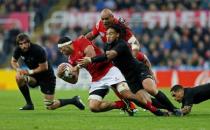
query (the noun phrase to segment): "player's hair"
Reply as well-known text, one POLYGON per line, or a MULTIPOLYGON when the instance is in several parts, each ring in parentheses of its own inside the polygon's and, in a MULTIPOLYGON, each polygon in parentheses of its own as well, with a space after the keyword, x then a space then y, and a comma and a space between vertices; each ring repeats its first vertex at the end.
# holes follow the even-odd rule
POLYGON ((58 44, 63 44, 63 43, 71 41, 71 39, 69 37, 65 36, 66 37, 62 37, 58 40, 58 44))
POLYGON ((31 43, 30 40, 29 36, 24 33, 21 33, 17 35, 16 40, 16 44, 18 45, 20 41, 26 40, 26 41, 31 43))
POLYGON ((175 92, 180 91, 178 90, 183 89, 183 86, 181 85, 177 85, 179 84, 175 85, 171 88, 170 92, 174 91, 175 92))
POLYGON ((124 38, 126 35, 126 28, 124 24, 119 23, 115 24, 114 24, 108 27, 114 29, 118 34, 119 32, 120 37, 119 35, 119 39, 124 39, 124 38))

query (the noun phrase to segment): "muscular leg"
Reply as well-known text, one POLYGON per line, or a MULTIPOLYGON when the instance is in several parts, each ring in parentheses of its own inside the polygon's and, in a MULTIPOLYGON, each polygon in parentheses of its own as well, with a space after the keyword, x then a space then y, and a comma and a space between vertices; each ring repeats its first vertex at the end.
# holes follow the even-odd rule
POLYGON ((107 89, 97 89, 99 90, 95 90, 91 92, 89 98, 88 97, 89 101, 89 107, 92 112, 103 112, 108 111, 114 109, 120 109, 125 107, 126 106, 124 102, 122 101, 111 102, 107 101, 103 101, 103 99, 107 94, 109 90, 107 89))
POLYGON ((34 110, 34 108, 30 95, 29 87, 28 86, 29 83, 34 83, 35 85, 36 81, 34 78, 27 76, 21 75, 17 75, 16 77, 16 81, 18 85, 18 87, 24 98, 26 102, 26 105, 19 109, 22 110, 34 110))
POLYGON ((119 109, 123 107, 124 107, 124 106, 123 102, 120 106, 119 103, 117 106, 115 102, 101 101, 93 99, 90 99, 89 102, 89 107, 92 112, 102 112, 109 111, 113 109, 119 109))
POLYGON ((72 104, 73 105, 74 105, 81 110, 84 110, 85 108, 85 107, 79 96, 76 96, 72 98, 68 99, 58 99, 54 100, 54 95, 50 95, 46 94, 44 96, 44 102, 46 106, 47 109, 50 110, 54 110, 61 107, 72 104))
POLYGON ((157 89, 155 82, 151 79, 149 78, 147 78, 143 80, 142 84, 145 90, 150 94, 156 98, 161 104, 165 106, 165 108, 168 108, 166 109, 173 112, 176 108, 170 101, 165 94, 161 92, 161 91, 157 89))
POLYGON ((129 108, 130 106, 131 111, 133 111, 133 113, 137 111, 136 105, 131 101, 130 101, 127 99, 123 98, 121 94, 116 90, 116 87, 112 87, 113 92, 114 90, 115 95, 117 95, 119 99, 123 100, 124 101, 129 103, 129 108))
POLYGON ((152 105, 150 97, 147 92, 143 90, 143 89, 136 92, 138 93, 134 94, 128 89, 128 87, 127 83, 123 82, 118 84, 117 85, 117 89, 123 97, 132 101, 137 105, 146 109, 147 109, 156 115, 161 116, 163 116, 164 113, 163 113, 157 109, 157 108, 152 105))

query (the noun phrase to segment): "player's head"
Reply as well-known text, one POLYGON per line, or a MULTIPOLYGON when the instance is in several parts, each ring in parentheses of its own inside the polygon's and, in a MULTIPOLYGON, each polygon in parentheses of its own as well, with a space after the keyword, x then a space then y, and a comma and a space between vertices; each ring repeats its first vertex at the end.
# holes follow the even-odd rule
POLYGON ((114 20, 114 16, 111 10, 109 9, 103 9, 101 12, 101 19, 105 27, 107 28, 111 25, 113 24, 114 20))
POLYGON ((108 43, 110 43, 114 41, 119 39, 123 39, 125 35, 126 32, 124 26, 120 24, 114 24, 110 26, 109 26, 107 30, 106 35, 108 43))
POLYGON ((72 41, 69 37, 61 37, 58 42, 58 47, 59 51, 65 55, 69 55, 72 54, 73 50, 73 49, 72 45, 71 47, 72 41))
POLYGON ((182 102, 182 100, 184 96, 184 89, 182 85, 174 85, 171 89, 170 91, 172 96, 174 99, 175 100, 179 102, 182 102))
POLYGON ((25 33, 21 33, 17 35, 16 39, 16 43, 20 48, 22 51, 27 52, 29 50, 30 44, 31 43, 29 38, 28 35, 24 34, 25 33))

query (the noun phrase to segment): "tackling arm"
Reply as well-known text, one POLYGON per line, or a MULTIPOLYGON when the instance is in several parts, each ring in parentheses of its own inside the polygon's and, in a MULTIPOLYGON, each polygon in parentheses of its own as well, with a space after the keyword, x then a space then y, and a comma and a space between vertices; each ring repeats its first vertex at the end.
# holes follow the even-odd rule
POLYGON ((189 114, 191 112, 192 106, 183 106, 185 107, 181 108, 181 110, 185 116, 186 115, 189 114))
POLYGON ((95 39, 97 36, 98 35, 93 35, 93 33, 91 32, 88 33, 84 36, 91 41, 95 39))
POLYGON ((47 61, 43 63, 40 63, 38 67, 34 69, 33 70, 33 74, 38 73, 45 71, 49 70, 48 69, 48 62, 47 61))

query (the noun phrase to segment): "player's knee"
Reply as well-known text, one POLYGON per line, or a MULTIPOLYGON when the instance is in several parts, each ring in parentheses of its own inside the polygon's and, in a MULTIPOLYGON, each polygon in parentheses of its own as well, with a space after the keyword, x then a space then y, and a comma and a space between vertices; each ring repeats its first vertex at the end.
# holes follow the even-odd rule
POLYGON ((54 106, 54 101, 52 100, 44 99, 44 103, 47 110, 53 110, 57 108, 54 106))
POLYGON ((16 76, 16 81, 18 85, 18 86, 22 86, 26 84, 26 80, 25 80, 24 76, 16 76))

